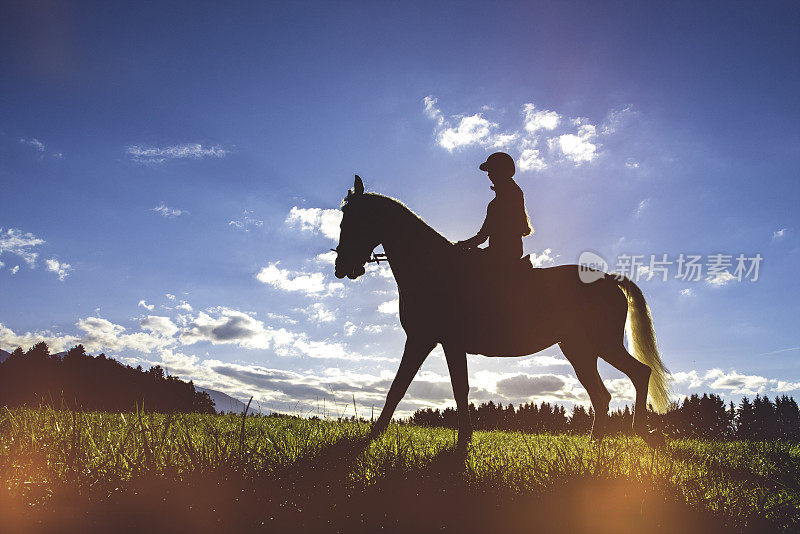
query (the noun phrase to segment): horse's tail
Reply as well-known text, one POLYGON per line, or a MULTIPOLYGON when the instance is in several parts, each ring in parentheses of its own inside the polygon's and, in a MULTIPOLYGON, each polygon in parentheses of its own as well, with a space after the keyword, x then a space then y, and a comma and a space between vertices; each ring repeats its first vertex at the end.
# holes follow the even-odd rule
POLYGON ((662 413, 666 410, 670 402, 669 372, 665 367, 659 355, 650 309, 639 287, 632 281, 625 277, 617 277, 617 284, 626 295, 628 303, 628 311, 626 325, 626 331, 629 348, 637 360, 650 367, 651 371, 648 390, 653 407, 657 412, 662 413))

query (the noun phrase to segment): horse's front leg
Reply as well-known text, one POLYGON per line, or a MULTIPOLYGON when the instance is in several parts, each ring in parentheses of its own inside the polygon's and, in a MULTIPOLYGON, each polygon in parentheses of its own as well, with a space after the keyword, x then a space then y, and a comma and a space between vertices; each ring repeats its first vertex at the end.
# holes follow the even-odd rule
POLYGON ((371 432, 372 437, 376 437, 386 429, 395 411, 397 406, 404 396, 411 382, 426 358, 437 344, 409 337, 406 342, 404 351, 399 368, 388 393, 386 401, 378 419, 372 427, 371 432))
POLYGON ((457 409, 459 423, 458 442, 458 448, 465 448, 471 440, 473 430, 469 412, 468 399, 469 386, 468 381, 467 364, 466 351, 459 346, 449 343, 443 345, 447 362, 457 409))

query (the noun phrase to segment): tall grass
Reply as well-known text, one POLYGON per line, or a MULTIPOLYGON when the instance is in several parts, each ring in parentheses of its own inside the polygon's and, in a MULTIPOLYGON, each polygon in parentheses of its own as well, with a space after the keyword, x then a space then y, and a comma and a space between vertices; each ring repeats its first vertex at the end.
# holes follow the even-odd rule
MULTIPOLYGON (((148 413, 108 414, 25 408, 0 412, 0 479, 8 497, 33 509, 47 509, 65 489, 96 503, 132 492, 142 480, 158 480, 178 488, 185 484, 203 485, 203 480, 235 480, 236 492, 248 492, 262 510, 273 509, 257 500, 285 498, 296 508, 323 517, 329 509, 349 507, 348 522, 359 506, 343 497, 371 500, 373 508, 391 504, 398 493, 420 497, 420 510, 446 490, 477 499, 481 494, 510 503, 535 496, 540 501, 554 495, 575 500, 571 506, 584 506, 576 494, 595 495, 586 503, 588 515, 594 505, 634 502, 643 510, 668 502, 695 512, 724 529, 764 528, 792 531, 800 526, 800 449, 786 443, 674 440, 661 449, 649 448, 641 439, 623 435, 597 442, 583 436, 477 432, 465 457, 454 451, 454 431, 394 425, 379 438, 371 442, 365 439, 370 425, 353 421, 329 421, 284 417, 246 417, 234 415, 164 415, 148 413), (327 499, 331 506, 319 508, 327 499)), ((389 516, 370 519, 398 525, 409 518, 389 516)), ((306 521, 309 515, 295 509, 293 517, 306 521)), ((274 502, 275 514, 285 513, 274 502)))

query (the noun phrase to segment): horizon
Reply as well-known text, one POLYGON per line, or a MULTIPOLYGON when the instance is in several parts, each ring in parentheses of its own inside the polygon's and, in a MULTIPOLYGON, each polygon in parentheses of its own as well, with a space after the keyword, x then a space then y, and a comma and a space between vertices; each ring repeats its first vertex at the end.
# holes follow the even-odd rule
MULTIPOLYGON (((458 4, 386 6, 272 5, 249 8, 211 4, 190 11, 181 3, 157 12, 125 6, 9 6, 2 27, 0 153, 3 213, 0 217, 0 348, 9 351, 45 340, 54 354, 77 344, 132 365, 160 365, 173 375, 239 399, 251 397, 275 412, 324 400, 358 404, 359 414, 381 405, 400 360, 404 338, 397 316, 397 288, 386 265, 367 265, 367 275, 355 281, 334 278, 331 248, 337 246, 340 203, 358 173, 369 191, 397 198, 452 242, 475 234, 493 194, 479 165, 492 151, 507 150, 514 158, 534 233, 522 242, 537 266, 572 264, 587 256, 622 271, 639 260, 645 268, 636 278, 650 305, 663 361, 672 374, 675 398, 708 391, 738 404, 742 396, 799 394, 800 371, 797 323, 800 131, 800 76, 794 51, 800 49, 796 5, 776 3, 754 10, 722 3, 646 6, 576 3, 553 6, 458 4), (699 255, 700 280, 679 271, 678 261, 699 255)), ((470 402, 588 404, 588 397, 558 347, 522 358, 469 357, 470 402)), ((404 417, 417 409, 455 406, 441 347, 425 363, 397 412, 404 417)), ((604 363, 599 366, 616 408, 633 401, 631 381, 604 363)))

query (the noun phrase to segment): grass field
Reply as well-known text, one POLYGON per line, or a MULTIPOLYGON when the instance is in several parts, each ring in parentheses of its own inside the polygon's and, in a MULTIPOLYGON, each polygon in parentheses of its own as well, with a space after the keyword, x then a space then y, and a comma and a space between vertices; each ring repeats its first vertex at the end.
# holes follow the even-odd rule
POLYGON ((177 532, 518 532, 790 532, 800 530, 800 446, 778 442, 721 442, 686 440, 670 441, 661 449, 648 448, 640 439, 622 435, 597 443, 584 436, 478 432, 465 456, 454 449, 454 431, 394 425, 376 441, 365 440, 370 424, 351 421, 325 421, 283 417, 80 413, 43 409, 3 409, 0 413, 0 523, 9 532, 118 532, 122 531, 177 532))

